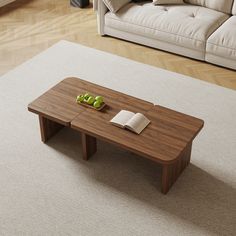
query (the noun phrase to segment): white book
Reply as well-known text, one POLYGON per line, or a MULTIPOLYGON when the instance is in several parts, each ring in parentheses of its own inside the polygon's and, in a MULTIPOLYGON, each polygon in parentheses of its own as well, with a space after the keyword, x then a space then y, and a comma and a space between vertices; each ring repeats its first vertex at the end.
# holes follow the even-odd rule
POLYGON ((126 110, 122 110, 111 120, 110 121, 112 124, 121 128, 128 129, 138 134, 140 134, 145 127, 150 123, 150 120, 140 113, 134 113, 126 110))

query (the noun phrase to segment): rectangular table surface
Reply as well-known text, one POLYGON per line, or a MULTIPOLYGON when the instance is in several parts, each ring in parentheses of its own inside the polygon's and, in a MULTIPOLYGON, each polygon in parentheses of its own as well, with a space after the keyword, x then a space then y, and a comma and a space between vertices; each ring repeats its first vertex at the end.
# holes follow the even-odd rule
POLYGON ((141 155, 160 163, 171 163, 177 160, 186 146, 191 143, 203 126, 204 122, 197 118, 181 113, 172 110, 116 91, 76 78, 66 78, 27 106, 29 110, 61 124, 72 128, 117 145, 141 155), (134 112, 138 112, 142 113, 152 121, 145 130, 139 135, 112 125, 108 122, 121 110, 128 110, 134 112), (78 105, 75 100, 77 95, 85 93, 86 91, 94 95, 102 95, 107 105, 102 111, 98 111, 78 105))

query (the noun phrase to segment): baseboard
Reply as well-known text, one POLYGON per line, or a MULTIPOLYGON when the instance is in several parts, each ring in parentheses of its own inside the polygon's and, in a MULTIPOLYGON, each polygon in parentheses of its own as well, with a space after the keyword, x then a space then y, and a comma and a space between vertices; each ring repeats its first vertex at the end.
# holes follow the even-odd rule
POLYGON ((16 0, 0 0, 0 7, 1 7, 10 3, 16 0))

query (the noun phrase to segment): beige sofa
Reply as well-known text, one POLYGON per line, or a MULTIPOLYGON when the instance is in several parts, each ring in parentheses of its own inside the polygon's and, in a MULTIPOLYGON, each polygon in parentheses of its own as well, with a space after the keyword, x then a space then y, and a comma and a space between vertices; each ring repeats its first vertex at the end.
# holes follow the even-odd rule
POLYGON ((152 1, 142 1, 138 3, 133 2, 125 3, 116 13, 109 11, 103 0, 94 0, 94 7, 97 12, 98 24, 98 30, 101 35, 108 35, 149 46, 200 60, 204 60, 208 62, 236 70, 236 0, 185 0, 185 5, 162 5, 154 6, 152 1))

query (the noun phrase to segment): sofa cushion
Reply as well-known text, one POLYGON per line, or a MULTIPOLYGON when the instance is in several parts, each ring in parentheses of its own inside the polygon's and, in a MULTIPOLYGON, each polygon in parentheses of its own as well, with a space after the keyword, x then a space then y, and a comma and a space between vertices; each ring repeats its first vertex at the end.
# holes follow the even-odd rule
POLYGON ((235 60, 235 67, 236 65, 236 16, 232 16, 218 29, 211 35, 207 42, 207 45, 206 50, 208 54, 211 54, 216 56, 223 57, 228 59, 235 60))
POLYGON ((116 14, 109 12, 105 15, 105 25, 114 29, 131 33, 154 39, 179 46, 185 47, 191 49, 203 51, 205 52, 206 40, 229 16, 223 13, 202 7, 190 5, 177 5, 155 6, 151 3, 146 3, 140 4, 130 3, 124 7, 116 14))
POLYGON ((171 4, 184 4, 183 0, 153 0, 153 4, 156 5, 171 4))
POLYGON ((231 13, 232 6, 233 2, 233 0, 183 0, 187 3, 193 4, 195 5, 199 5, 216 10, 222 12, 229 14, 231 13))
POLYGON ((236 0, 234 0, 232 11, 232 14, 235 15, 236 15, 236 0))
POLYGON ((118 0, 120 1, 114 0, 103 0, 104 3, 110 11, 114 13, 116 12, 122 7, 128 3, 132 1, 130 0, 118 0))

